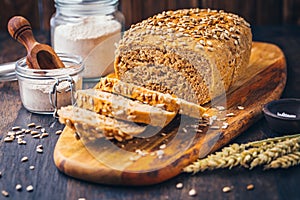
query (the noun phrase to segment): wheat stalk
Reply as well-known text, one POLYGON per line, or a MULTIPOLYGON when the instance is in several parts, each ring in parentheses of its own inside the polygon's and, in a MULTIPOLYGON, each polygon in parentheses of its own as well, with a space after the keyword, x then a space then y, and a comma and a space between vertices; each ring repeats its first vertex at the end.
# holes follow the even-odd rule
MULTIPOLYGON (((193 163, 183 169, 184 172, 195 173, 200 171, 211 170, 221 168, 230 168, 240 165, 246 168, 250 168, 251 169, 257 166, 271 163, 271 162, 280 158, 288 154, 292 154, 299 151, 300 147, 300 134, 296 135, 292 135, 274 138, 270 138, 263 140, 251 142, 244 144, 233 144, 228 147, 225 147, 220 151, 210 155, 203 159, 199 159, 193 163)), ((293 163, 299 163, 300 158, 297 159, 299 160, 293 161, 293 163)), ((293 158, 296 159, 296 155, 289 158, 293 158)), ((287 167, 287 164, 283 165, 287 167)))

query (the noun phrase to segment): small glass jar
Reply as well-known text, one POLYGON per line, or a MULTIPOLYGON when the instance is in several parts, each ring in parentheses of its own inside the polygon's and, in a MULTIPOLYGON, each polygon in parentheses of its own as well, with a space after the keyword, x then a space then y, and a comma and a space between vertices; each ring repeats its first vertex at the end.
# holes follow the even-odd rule
POLYGON ((43 69, 34 69, 28 68, 25 57, 17 61, 15 70, 18 81, 20 93, 21 98, 23 106, 29 111, 34 113, 43 114, 52 114, 56 116, 56 112, 60 107, 69 105, 73 105, 75 101, 74 96, 76 90, 82 89, 82 74, 84 67, 82 60, 80 56, 75 56, 66 54, 58 53, 59 57, 64 64, 66 68, 50 69, 45 70, 43 69))
POLYGON ((101 76, 104 76, 115 71, 113 66, 115 54, 114 53, 116 49, 115 44, 121 39, 121 35, 124 30, 124 17, 122 13, 117 10, 118 4, 118 0, 55 0, 56 13, 52 17, 50 21, 51 27, 51 43, 53 48, 56 52, 71 53, 69 54, 79 55, 83 58, 85 66, 83 77, 87 80, 91 80, 96 79, 97 82, 101 76))

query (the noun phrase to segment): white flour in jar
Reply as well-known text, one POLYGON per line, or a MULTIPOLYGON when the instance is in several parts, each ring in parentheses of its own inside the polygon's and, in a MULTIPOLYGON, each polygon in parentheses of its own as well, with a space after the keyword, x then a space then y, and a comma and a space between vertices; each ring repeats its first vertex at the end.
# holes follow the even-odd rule
POLYGON ((107 75, 109 73, 113 72, 114 53, 116 48, 115 45, 121 38, 121 24, 110 16, 88 16, 90 17, 85 17, 82 21, 78 23, 61 25, 55 28, 54 32, 53 47, 56 52, 70 53, 71 54, 79 55, 84 59, 85 69, 83 75, 84 78, 97 78, 101 76, 107 75))
MULTIPOLYGON (((28 80, 21 84, 21 96, 24 107, 28 110, 32 112, 45 113, 54 111, 54 108, 50 101, 49 92, 52 91, 54 83, 57 81, 53 80, 34 80, 30 81, 28 80)), ((72 105, 72 95, 70 90, 68 90, 70 85, 69 81, 62 81, 57 87, 57 109, 63 106, 72 105)), ((81 79, 76 79, 75 80, 73 76, 73 81, 75 82, 75 86, 74 86, 76 90, 81 89, 82 82, 81 79)))

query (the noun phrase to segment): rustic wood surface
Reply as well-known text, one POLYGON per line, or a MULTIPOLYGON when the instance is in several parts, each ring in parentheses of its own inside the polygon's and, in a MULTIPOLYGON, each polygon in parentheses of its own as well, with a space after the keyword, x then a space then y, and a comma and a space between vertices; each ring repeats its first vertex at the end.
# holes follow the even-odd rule
MULTIPOLYGON (((153 136, 145 138, 141 140, 137 138, 132 141, 124 142, 125 148, 119 148, 102 137, 95 141, 90 139, 93 134, 86 131, 80 132, 80 141, 75 137, 75 133, 70 129, 65 129, 58 141, 54 153, 54 160, 57 167, 63 172, 71 176, 84 180, 107 184, 130 185, 147 185, 162 182, 179 174, 184 166, 193 161, 199 157, 204 157, 209 153, 225 145, 245 130, 260 118, 262 114, 262 106, 268 102, 280 98, 286 82, 286 62, 283 52, 275 45, 267 43, 255 43, 253 45, 249 64, 247 68, 247 72, 232 88, 225 97, 212 103, 218 106, 225 105, 226 111, 215 114, 221 119, 229 113, 234 113, 235 116, 227 118, 228 128, 224 129, 220 128, 216 130, 209 128, 198 127, 203 133, 197 133, 193 125, 199 125, 199 121, 184 117, 172 121, 168 128, 152 133, 158 135, 158 137, 153 136), (166 144, 162 158, 150 154, 157 152, 162 144, 166 144), (136 149, 149 153, 134 160, 139 154, 135 153, 136 149), (244 106, 245 110, 239 110, 237 106, 244 106), (166 140, 160 133, 167 133, 166 140)), ((212 125, 224 125, 221 123, 212 125)))
MULTIPOLYGON (((230 170, 225 169, 205 172, 194 175, 186 174, 181 174, 160 184, 140 187, 122 187, 94 184, 76 179, 59 172, 54 164, 53 157, 54 148, 59 137, 54 132, 64 127, 50 116, 44 116, 30 113, 22 106, 19 94, 18 83, 14 82, 0 82, 0 89, 0 133, 0 170, 2 174, 0 181, 0 191, 5 190, 9 192, 9 198, 0 195, 0 199, 76 199, 83 197, 87 199, 124 199, 128 200, 141 199, 268 199, 299 199, 300 170, 299 166, 283 169, 263 171, 260 167, 251 170, 237 167, 230 170), (16 143, 3 143, 3 137, 12 126, 20 125, 25 127, 30 121, 45 127, 50 134, 47 138, 36 140, 26 136, 27 144, 21 146, 16 143), (38 144, 44 144, 44 154, 38 154, 35 150, 38 144), (233 190, 227 194, 222 192, 223 186, 232 186, 233 190), (198 192, 196 197, 189 197, 188 193, 190 189, 194 189, 198 192), (18 183, 22 184, 23 188, 21 192, 16 191, 14 186, 18 183), (33 192, 27 192, 25 187, 31 184, 35 187, 33 192), (247 191, 246 186, 251 183, 255 186, 254 190, 247 191), (184 188, 179 190, 175 186, 179 182, 183 182, 184 188), (19 160, 24 156, 29 156, 29 161, 24 163, 19 160), (35 165, 34 171, 29 169, 29 165, 35 165)), ((286 26, 276 27, 269 26, 265 27, 253 27, 254 40, 273 43, 279 46, 283 51, 286 57, 288 74, 287 83, 282 98, 290 97, 300 98, 299 78, 300 74, 299 58, 300 40, 300 27, 294 26, 286 26)), ((26 49, 9 37, 7 32, 0 32, 0 63, 13 61, 26 55, 26 49)), ((251 141, 280 135, 271 131, 264 118, 257 122, 231 142, 243 143, 251 141)), ((49 33, 37 32, 36 36, 37 40, 44 43, 49 42, 49 33)))

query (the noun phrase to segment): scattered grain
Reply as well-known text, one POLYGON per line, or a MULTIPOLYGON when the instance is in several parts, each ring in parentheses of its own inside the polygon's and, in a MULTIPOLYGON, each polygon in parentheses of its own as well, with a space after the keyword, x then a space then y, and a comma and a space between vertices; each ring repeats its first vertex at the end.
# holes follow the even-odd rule
POLYGON ((35 135, 39 134, 39 131, 31 131, 31 135, 35 135))
POLYGON ((4 197, 9 197, 9 193, 5 190, 2 190, 1 192, 4 197))
POLYGON ((21 129, 19 126, 16 126, 12 127, 12 129, 13 131, 17 131, 21 129))
POLYGON ((17 184, 15 188, 17 191, 21 191, 22 189, 22 185, 21 184, 17 184))
POLYGON ((233 113, 229 113, 225 115, 228 117, 232 117, 236 115, 233 113))
POLYGON ((42 133, 40 136, 40 140, 41 139, 49 136, 49 134, 45 132, 46 133, 42 133))
POLYGON ((39 125, 34 128, 38 129, 42 129, 42 126, 39 125))
POLYGON ((35 168, 32 164, 29 168, 30 170, 34 170, 35 168))
POLYGON ((12 142, 14 139, 14 137, 5 137, 4 140, 4 142, 12 142))
POLYGON ((32 185, 30 185, 26 187, 26 191, 30 192, 34 191, 32 190, 34 189, 32 185))
POLYGON ((236 107, 240 110, 244 110, 244 107, 242 106, 238 106, 236 107))
POLYGON ((162 146, 161 144, 159 148, 161 149, 165 149, 166 148, 166 144, 162 144, 162 146))
POLYGON ((190 195, 188 196, 196 196, 197 194, 196 190, 195 189, 191 189, 188 194, 190 195))
POLYGON ((183 187, 183 183, 179 182, 181 183, 177 183, 176 186, 177 189, 182 189, 183 187))
POLYGON ((24 156, 23 158, 22 156, 21 162, 25 162, 28 161, 28 157, 24 156))
POLYGON ((35 123, 29 123, 28 125, 27 123, 27 127, 32 128, 30 127, 35 127, 35 123))
POLYGON ((44 133, 46 132, 46 129, 45 128, 41 128, 41 132, 44 133))
POLYGON ((254 185, 252 184, 248 184, 250 185, 247 185, 246 189, 247 187, 247 190, 253 190, 254 189, 254 185))
POLYGON ((59 130, 55 132, 56 135, 60 135, 62 132, 62 130, 59 130))
POLYGON ((231 187, 227 186, 223 187, 222 191, 225 193, 227 193, 231 191, 231 187))

